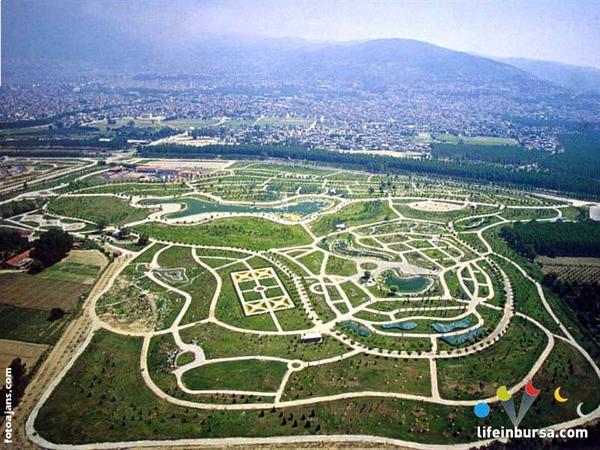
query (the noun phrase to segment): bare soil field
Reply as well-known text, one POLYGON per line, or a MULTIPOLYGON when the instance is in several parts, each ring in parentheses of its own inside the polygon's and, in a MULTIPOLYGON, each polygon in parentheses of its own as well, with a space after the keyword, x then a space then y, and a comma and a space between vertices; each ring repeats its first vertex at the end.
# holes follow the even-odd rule
MULTIPOLYGON (((48 347, 47 345, 36 344, 10 340, 0 340, 0 365, 3 374, 5 368, 8 367, 15 358, 21 358, 22 362, 25 364, 28 371, 34 367, 41 356, 48 347)), ((2 377, 2 386, 4 386, 4 377, 2 377)))
POLYGON ((425 201, 410 203, 409 202, 408 206, 414 209, 429 212, 446 212, 455 211, 463 209, 466 206, 463 204, 427 200, 425 201))
POLYGON ((89 285, 65 281, 59 281, 40 277, 23 273, 2 273, 0 276, 0 292, 2 292, 2 297, 1 302, 5 304, 41 310, 50 310, 56 307, 68 311, 74 308, 79 297, 89 289, 89 285))

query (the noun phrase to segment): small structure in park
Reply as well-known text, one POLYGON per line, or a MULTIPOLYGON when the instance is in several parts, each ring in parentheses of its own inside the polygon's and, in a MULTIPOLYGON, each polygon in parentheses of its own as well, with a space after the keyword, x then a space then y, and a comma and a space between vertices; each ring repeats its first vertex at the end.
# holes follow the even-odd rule
POLYGON ((323 337, 321 333, 313 332, 308 332, 310 333, 305 333, 301 335, 301 343, 305 344, 318 343, 319 343, 323 341, 323 337))
POLYGON ((31 264, 32 260, 30 256, 31 250, 27 250, 19 254, 8 260, 4 263, 7 268, 20 269, 26 269, 31 264))
POLYGON ((342 231, 346 230, 346 225, 343 223, 339 223, 337 224, 336 225, 336 231, 342 231))

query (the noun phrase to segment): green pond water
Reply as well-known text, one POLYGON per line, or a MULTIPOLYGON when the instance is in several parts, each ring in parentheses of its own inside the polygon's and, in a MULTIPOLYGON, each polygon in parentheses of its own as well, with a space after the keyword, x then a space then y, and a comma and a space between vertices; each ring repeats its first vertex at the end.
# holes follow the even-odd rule
POLYGON ((241 205, 220 204, 213 202, 191 198, 186 199, 163 199, 147 200, 142 203, 146 205, 155 205, 163 203, 181 203, 185 205, 181 210, 167 215, 166 217, 176 219, 198 214, 226 212, 231 213, 275 213, 296 214, 302 216, 310 215, 319 211, 329 206, 329 202, 322 200, 314 200, 292 203, 287 206, 263 206, 241 205))
POLYGON ((419 292, 427 288, 431 284, 431 280, 427 277, 421 276, 401 276, 393 272, 389 272, 385 274, 385 284, 389 289, 396 288, 398 293, 410 293, 419 292))

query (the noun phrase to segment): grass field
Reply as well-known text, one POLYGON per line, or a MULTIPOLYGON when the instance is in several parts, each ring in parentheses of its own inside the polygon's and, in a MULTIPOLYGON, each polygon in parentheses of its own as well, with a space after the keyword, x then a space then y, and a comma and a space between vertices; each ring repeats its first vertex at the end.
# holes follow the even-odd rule
POLYGON ((33 275, 17 272, 0 274, 0 289, 3 295, 0 299, 0 303, 26 308, 41 310, 49 310, 56 307, 68 311, 72 310, 81 296, 91 288, 100 272, 107 262, 106 258, 99 252, 95 250, 78 251, 74 250, 67 257, 37 274, 33 275))
POLYGON ((290 400, 315 396, 321 396, 356 391, 382 391, 429 395, 431 390, 429 366, 428 361, 415 359, 402 361, 395 359, 385 359, 367 355, 360 355, 321 366, 314 366, 292 373, 283 398, 290 400))
POLYGON ((223 246, 256 250, 268 250, 272 248, 310 244, 311 239, 303 228, 298 225, 285 225, 262 218, 246 217, 236 217, 219 219, 204 224, 185 226, 172 226, 156 223, 147 223, 136 226, 135 230, 157 239, 179 243, 203 245, 223 246))
POLYGON ((545 308, 541 300, 538 292, 534 284, 523 276, 519 270, 513 265, 498 257, 494 257, 495 262, 503 269, 510 280, 513 287, 515 300, 515 309, 519 310, 537 320, 552 332, 561 335, 563 334, 558 325, 545 308))
POLYGON ((162 122, 157 120, 145 119, 130 117, 122 117, 118 118, 115 118, 115 124, 108 124, 107 120, 98 121, 84 125, 88 127, 98 128, 102 132, 106 132, 112 129, 128 126, 132 124, 135 128, 142 128, 159 129, 164 126, 162 122))
POLYGON ((298 261, 305 265, 309 271, 310 271, 314 274, 318 275, 320 272, 322 262, 324 258, 324 253, 320 251, 314 251, 298 259, 298 261))
POLYGON ((181 378, 188 389, 199 390, 210 390, 215 389, 256 391, 263 392, 273 392, 277 390, 287 369, 287 364, 279 361, 265 361, 253 359, 237 361, 227 361, 209 364, 187 371, 181 378))
POLYGON ((432 136, 435 141, 450 144, 457 144, 461 143, 473 145, 496 145, 494 146, 503 145, 518 146, 519 142, 515 139, 489 136, 475 136, 473 137, 459 136, 447 133, 437 133, 432 136))
POLYGON ((151 209, 139 208, 135 208, 129 205, 127 200, 117 198, 110 196, 91 196, 87 197, 62 197, 51 201, 47 206, 50 211, 60 215, 88 220, 95 223, 104 222, 107 224, 116 226, 143 219, 151 213, 151 209))
POLYGON ((259 355, 303 360, 308 361, 326 358, 341 354, 350 349, 334 338, 327 338, 320 344, 309 345, 301 344, 298 336, 260 336, 232 331, 211 323, 206 323, 181 330, 182 339, 188 343, 196 339, 205 352, 208 359, 254 355, 259 355), (244 345, 240 346, 241 341, 244 345))
POLYGON ((595 376, 593 369, 580 353, 569 344, 560 340, 556 340, 555 345, 548 358, 534 378, 534 385, 542 391, 539 398, 532 408, 533 414, 529 414, 524 418, 523 426, 537 426, 541 421, 555 423, 577 418, 576 406, 583 401, 582 411, 586 415, 600 405, 600 393, 595 383, 588 383, 583 380, 592 380, 595 376), (559 405, 554 398, 553 394, 556 387, 561 387, 561 394, 569 399, 567 404, 559 405))
POLYGON ((259 119, 256 124, 257 126, 262 127, 286 127, 290 126, 299 127, 307 127, 314 121, 311 119, 298 118, 288 117, 265 117, 259 119))
POLYGON ((200 128, 213 126, 221 120, 217 118, 213 118, 211 119, 183 119, 167 120, 161 123, 176 128, 185 129, 192 128, 200 128))
POLYGON ((547 340, 542 331, 528 321, 519 317, 514 317, 511 321, 505 335, 496 343, 492 346, 475 354, 459 358, 438 360, 438 376, 440 393, 444 398, 453 399, 469 399, 493 396, 497 388, 501 385, 511 386, 522 380, 534 364, 546 345, 547 340), (490 367, 490 361, 502 361, 502 363, 490 367))
POLYGON ((344 207, 333 214, 324 215, 311 225, 311 228, 316 235, 323 235, 336 230, 336 224, 344 224, 348 227, 387 220, 395 218, 395 214, 384 201, 373 201, 369 202, 362 202, 354 203, 344 207))
POLYGON ((450 435, 454 443, 475 439, 477 424, 508 425, 508 418, 494 407, 488 419, 481 421, 473 415, 472 407, 435 405, 422 402, 379 398, 337 401, 299 407, 293 407, 253 412, 241 411, 224 411, 217 413, 176 406, 159 399, 145 385, 138 366, 142 343, 140 338, 119 336, 99 330, 86 351, 76 362, 40 410, 34 426, 40 435, 56 443, 86 443, 110 441, 215 437, 320 434, 370 434, 427 443, 448 443, 450 435))
POLYGON ((35 343, 52 345, 57 341, 68 321, 68 316, 53 322, 49 321, 49 312, 41 310, 17 307, 10 305, 0 305, 0 338, 5 339, 11 339, 35 343))
POLYGON ((350 259, 333 256, 329 256, 326 265, 326 273, 330 275, 347 276, 351 276, 356 274, 357 270, 356 263, 350 259))

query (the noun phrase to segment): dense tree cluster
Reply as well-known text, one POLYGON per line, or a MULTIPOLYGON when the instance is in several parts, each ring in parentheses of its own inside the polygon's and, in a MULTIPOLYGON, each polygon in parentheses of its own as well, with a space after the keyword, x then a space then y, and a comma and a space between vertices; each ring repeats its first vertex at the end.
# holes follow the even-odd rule
POLYGON ((116 139, 127 145, 126 139, 146 140, 154 140, 167 137, 177 133, 175 129, 167 127, 156 128, 142 127, 137 127, 128 125, 111 130, 116 134, 116 139))
POLYGON ((556 274, 548 274, 544 276, 543 283, 568 304, 577 317, 579 322, 583 328, 589 330, 589 334, 597 340, 600 335, 600 303, 598 300, 600 297, 600 283, 582 283, 574 281, 564 281, 559 279, 556 274))
POLYGON ((542 159, 551 156, 547 153, 539 150, 527 150, 520 146, 496 145, 458 144, 433 143, 432 146, 432 155, 437 158, 445 158, 460 161, 479 161, 493 164, 510 165, 517 166, 530 164, 538 162, 542 159))
POLYGON ((67 149, 48 149, 40 147, 36 149, 29 149, 25 150, 19 149, 4 149, 0 150, 0 156, 25 157, 36 157, 40 158, 47 157, 62 157, 66 158, 81 157, 100 156, 100 153, 94 149, 91 149, 87 151, 83 151, 79 148, 67 149))
POLYGON ((10 229, 0 229, 0 260, 4 261, 21 252, 29 248, 29 243, 28 239, 21 236, 18 230, 10 229))
POLYGON ((524 223, 518 222, 512 227, 504 226, 501 231, 501 235, 514 249, 525 257, 533 258, 538 254, 552 257, 559 256, 573 256, 600 257, 600 223, 590 220, 580 222, 539 222, 533 221, 524 223))
POLYGON ((0 144, 4 147, 20 148, 35 147, 54 147, 77 148, 83 147, 90 148, 96 148, 117 149, 127 147, 127 138, 118 136, 108 141, 102 141, 100 137, 89 137, 79 138, 63 137, 49 138, 28 136, 26 137, 0 140, 0 144))
POLYGON ((34 248, 31 253, 32 258, 39 260, 47 267, 61 260, 70 250, 73 244, 73 239, 71 235, 59 229, 51 229, 39 235, 41 236, 34 242, 34 248))
POLYGON ((0 215, 4 218, 8 218, 17 215, 23 214, 37 209, 40 207, 40 203, 34 200, 18 200, 5 203, 0 205, 0 215))

